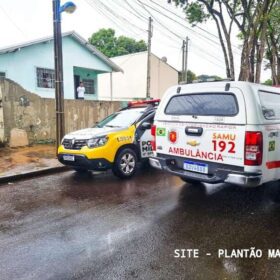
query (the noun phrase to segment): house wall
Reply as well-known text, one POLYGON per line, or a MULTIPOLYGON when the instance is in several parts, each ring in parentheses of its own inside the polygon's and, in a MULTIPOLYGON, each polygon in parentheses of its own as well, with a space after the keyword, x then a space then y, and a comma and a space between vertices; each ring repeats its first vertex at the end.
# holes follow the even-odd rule
POLYGON ((178 84, 178 72, 167 64, 157 57, 152 55, 151 58, 151 97, 156 98, 154 99, 161 98, 162 98, 163 95, 168 88, 177 84, 178 84))
MULTIPOLYGON (((27 132, 30 144, 31 143, 43 140, 55 140, 56 136, 56 123, 55 100, 50 98, 42 98, 37 95, 27 91, 13 81, 5 80, 0 82, 0 94, 2 91, 4 130, 4 142, 9 141, 10 131, 14 128, 24 129, 27 132), (20 100, 25 100, 25 102, 21 102, 20 100)), ((66 133, 72 131, 93 126, 96 122, 101 120, 110 114, 118 110, 122 105, 118 102, 113 102, 105 101, 101 102, 97 101, 75 100, 65 100, 64 104, 65 118, 65 129, 66 133)), ((0 115, 0 125, 1 123, 1 113, 0 115)))
MULTIPOLYGON (((133 98, 144 98, 146 90, 146 80, 147 58, 147 52, 135 53, 137 54, 126 55, 110 59, 123 69, 124 73, 118 72, 112 73, 113 98, 123 100, 129 100, 133 98)), ((110 99, 110 74, 100 74, 98 77, 98 86, 99 98, 105 100, 110 99)))
MULTIPOLYGON (((124 73, 112 73, 113 96, 113 100, 129 100, 135 98, 146 98, 147 76, 147 52, 138 53, 122 56, 110 59, 113 61, 123 69, 124 73)), ((168 87, 178 84, 178 72, 173 68, 156 57, 157 56, 151 55, 151 97, 156 98, 161 98, 168 87)), ((99 98, 105 100, 109 100, 111 92, 110 87, 110 74, 105 73, 98 76, 98 86, 99 98)))
MULTIPOLYGON (((4 54, 0 54, 0 72, 6 72, 6 78, 8 78, 15 81, 27 90, 46 98, 55 98, 55 93, 54 89, 37 88, 36 73, 36 67, 54 69, 54 59, 53 40, 50 41, 25 47, 14 52, 4 54)), ((106 72, 112 72, 111 68, 79 43, 72 36, 63 37, 63 60, 64 82, 64 95, 66 99, 74 99, 75 94, 74 83, 74 66, 95 70, 99 73, 106 72)), ((89 97, 89 99, 93 98, 97 97, 89 97)))

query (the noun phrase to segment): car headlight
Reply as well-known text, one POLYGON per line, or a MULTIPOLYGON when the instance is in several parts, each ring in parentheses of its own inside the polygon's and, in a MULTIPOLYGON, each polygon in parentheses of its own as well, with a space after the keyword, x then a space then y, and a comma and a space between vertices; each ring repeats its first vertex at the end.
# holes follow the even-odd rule
POLYGON ((92 138, 87 141, 87 145, 89 148, 93 148, 103 146, 108 142, 108 138, 107 136, 104 136, 100 137, 92 138))

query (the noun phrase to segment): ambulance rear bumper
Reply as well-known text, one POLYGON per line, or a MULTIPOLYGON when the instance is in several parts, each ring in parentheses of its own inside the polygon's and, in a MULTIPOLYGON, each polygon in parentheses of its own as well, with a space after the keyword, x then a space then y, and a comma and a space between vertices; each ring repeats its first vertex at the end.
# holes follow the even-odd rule
POLYGON ((164 170, 174 175, 187 179, 194 180, 207 183, 219 183, 223 182, 241 186, 248 187, 255 187, 261 185, 262 181, 262 175, 255 173, 244 173, 241 169, 236 167, 235 171, 233 166, 227 167, 226 166, 217 164, 214 169, 215 171, 211 174, 204 174, 185 170, 179 167, 174 164, 174 159, 169 159, 158 157, 151 157, 149 160, 151 166, 157 169, 164 170))
POLYGON ((250 187, 254 187, 258 186, 262 184, 262 175, 251 175, 233 174, 228 174, 228 176, 226 180, 224 181, 227 183, 229 183, 242 186, 250 187))

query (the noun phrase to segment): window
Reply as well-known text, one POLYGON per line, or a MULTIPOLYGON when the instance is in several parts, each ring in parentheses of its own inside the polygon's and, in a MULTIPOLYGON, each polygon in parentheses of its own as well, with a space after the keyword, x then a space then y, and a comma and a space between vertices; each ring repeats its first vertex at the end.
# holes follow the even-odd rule
POLYGON ((83 83, 85 88, 85 94, 95 94, 94 85, 94 80, 90 79, 83 79, 83 83))
POLYGON ((280 118, 280 94, 269 92, 260 91, 259 94, 259 96, 262 108, 263 115, 266 119, 273 120, 279 120, 280 118))
POLYGON ((38 68, 36 69, 37 75, 37 87, 44 88, 55 88, 55 71, 51 69, 42 68, 38 68))
POLYGON ((213 116, 235 116, 238 112, 238 107, 236 98, 233 94, 213 93, 202 93, 198 94, 177 95, 171 98, 164 112, 169 115, 190 115, 213 116))
POLYGON ((134 109, 130 109, 117 112, 107 117, 96 125, 96 127, 128 127, 138 120, 142 115, 144 112, 145 108, 136 108, 134 109))
POLYGON ((0 80, 2 80, 6 77, 6 73, 4 72, 0 72, 0 80))

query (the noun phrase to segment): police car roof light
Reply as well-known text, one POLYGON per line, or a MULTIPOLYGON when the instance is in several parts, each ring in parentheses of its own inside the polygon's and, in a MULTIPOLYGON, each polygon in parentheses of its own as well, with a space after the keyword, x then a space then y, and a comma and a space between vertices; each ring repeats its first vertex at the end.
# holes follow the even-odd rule
POLYGON ((128 102, 128 107, 130 107, 142 105, 152 105, 157 106, 159 104, 160 100, 161 99, 155 99, 151 100, 144 100, 132 101, 128 102))

